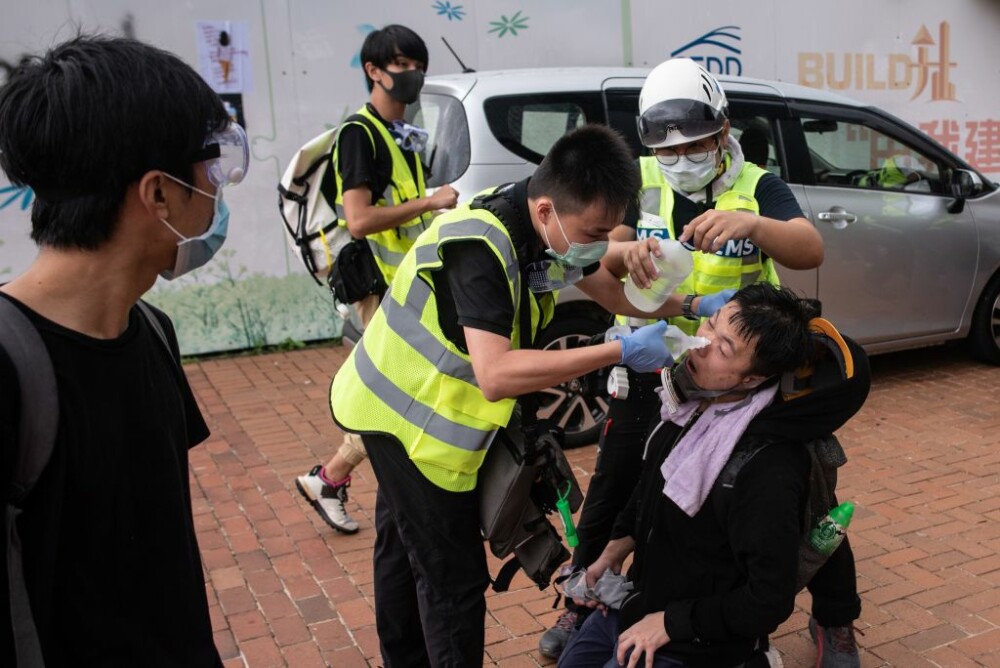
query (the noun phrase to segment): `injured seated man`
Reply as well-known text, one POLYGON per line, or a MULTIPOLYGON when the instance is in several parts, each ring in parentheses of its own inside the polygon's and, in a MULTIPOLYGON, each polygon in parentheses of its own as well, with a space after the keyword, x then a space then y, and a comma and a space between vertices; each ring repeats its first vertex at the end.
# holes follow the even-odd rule
POLYGON ((697 331, 711 343, 690 351, 663 373, 660 416, 651 416, 640 482, 616 523, 611 540, 596 562, 564 583, 564 590, 579 603, 602 608, 604 614, 592 614, 571 638, 559 660, 560 668, 619 666, 768 666, 767 636, 793 612, 795 596, 810 575, 800 572, 800 549, 815 514, 809 511, 820 486, 828 489, 825 511, 833 507, 833 482, 819 482, 846 459, 832 434, 859 410, 867 396, 871 379, 864 351, 817 315, 816 304, 801 300, 792 291, 763 283, 743 288, 697 331), (628 555, 633 557, 627 578, 619 576, 628 555), (831 441, 836 452, 830 459, 822 454, 831 441))

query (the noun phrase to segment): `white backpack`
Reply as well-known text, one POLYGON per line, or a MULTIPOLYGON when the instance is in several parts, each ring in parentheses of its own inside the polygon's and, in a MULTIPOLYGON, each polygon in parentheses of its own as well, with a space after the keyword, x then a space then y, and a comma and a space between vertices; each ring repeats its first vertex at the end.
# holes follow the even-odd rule
POLYGON ((279 196, 279 210, 285 225, 290 247, 299 255, 304 265, 317 281, 328 275, 338 254, 353 239, 345 226, 341 225, 335 206, 337 191, 335 171, 332 165, 332 157, 340 126, 318 135, 301 147, 288 165, 278 186, 279 196))

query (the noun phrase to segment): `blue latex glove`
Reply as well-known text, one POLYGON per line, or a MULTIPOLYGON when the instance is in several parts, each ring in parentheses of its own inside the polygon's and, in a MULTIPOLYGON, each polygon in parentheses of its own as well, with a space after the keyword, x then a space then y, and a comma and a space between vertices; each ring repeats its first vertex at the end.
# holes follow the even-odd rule
POLYGON ((701 317, 709 317, 715 313, 725 305, 733 296, 738 291, 734 289, 726 289, 712 294, 702 296, 697 307, 697 315, 701 317))
POLYGON ((672 364, 673 360, 666 346, 664 337, 667 327, 667 323, 661 320, 655 323, 640 328, 628 335, 620 338, 622 350, 621 363, 626 365, 638 372, 651 372, 672 364))

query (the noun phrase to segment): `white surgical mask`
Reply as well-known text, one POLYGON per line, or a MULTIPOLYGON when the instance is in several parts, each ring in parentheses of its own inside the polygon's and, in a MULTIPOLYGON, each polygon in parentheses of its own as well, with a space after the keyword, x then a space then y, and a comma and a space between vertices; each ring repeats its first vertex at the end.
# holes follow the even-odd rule
POLYGON ((168 174, 164 174, 169 178, 188 187, 202 195, 213 199, 215 204, 212 222, 203 234, 193 237, 186 237, 164 219, 159 220, 179 237, 176 260, 172 270, 164 270, 159 274, 165 279, 172 280, 206 264, 222 246, 227 236, 229 213, 228 207, 223 199, 223 187, 218 187, 214 196, 168 174))
POLYGON ((543 226, 543 232, 547 246, 546 253, 563 264, 575 267, 586 267, 599 261, 605 254, 609 244, 608 240, 591 242, 584 244, 570 241, 553 206, 553 214, 560 231, 567 243, 568 247, 566 253, 560 254, 553 250, 547 234, 547 226, 543 226))
POLYGON ((718 165, 714 159, 706 159, 701 162, 696 162, 685 156, 680 156, 676 163, 672 165, 666 165, 658 161, 659 168, 665 179, 672 188, 678 191, 692 193, 706 187, 715 177, 718 170, 718 165))

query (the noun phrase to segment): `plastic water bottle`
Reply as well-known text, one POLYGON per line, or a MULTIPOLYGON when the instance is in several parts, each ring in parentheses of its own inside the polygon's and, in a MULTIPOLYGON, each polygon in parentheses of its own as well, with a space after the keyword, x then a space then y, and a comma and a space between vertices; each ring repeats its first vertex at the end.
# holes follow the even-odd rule
POLYGON ((690 350, 702 348, 710 344, 711 340, 705 337, 693 336, 689 336, 679 328, 673 325, 668 325, 664 337, 666 345, 672 357, 676 360, 684 353, 690 350))
POLYGON ((835 551, 842 541, 853 516, 854 506, 853 502, 844 502, 831 510, 809 534, 809 542, 819 552, 826 555, 830 555, 835 551))
POLYGON ((651 313, 661 306, 691 272, 693 268, 692 254, 678 242, 670 239, 659 238, 661 257, 650 255, 659 273, 649 288, 641 289, 635 284, 630 276, 626 281, 624 288, 625 295, 631 304, 641 311, 651 313))

